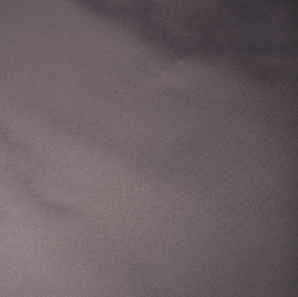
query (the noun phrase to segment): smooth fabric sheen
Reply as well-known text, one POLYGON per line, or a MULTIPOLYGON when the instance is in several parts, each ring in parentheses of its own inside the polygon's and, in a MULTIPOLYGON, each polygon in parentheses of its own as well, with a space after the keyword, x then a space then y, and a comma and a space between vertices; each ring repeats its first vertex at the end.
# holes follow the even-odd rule
MULTIPOLYGON (((97 1, 83 1, 13 0, 0 2, 0 285, 0 297, 225 297, 264 297, 297 296, 297 151, 298 147, 297 106, 297 57, 288 53, 279 54, 284 48, 278 38, 264 40, 265 47, 255 45, 251 36, 247 38, 248 52, 241 50, 242 36, 234 47, 231 40, 223 38, 215 51, 213 43, 194 41, 195 31, 189 28, 188 16, 193 14, 178 1, 139 1, 97 1), (153 34, 161 28, 167 28, 157 37, 153 34), (174 24, 181 8, 181 20, 174 24), (175 17, 168 15, 171 5, 175 17), (268 53, 277 48, 273 55, 268 53)), ((207 2, 202 0, 201 7, 187 1, 192 9, 204 9, 207 2)), ((214 11, 219 4, 211 0, 214 11)), ((290 32, 284 41, 289 43, 290 32)))

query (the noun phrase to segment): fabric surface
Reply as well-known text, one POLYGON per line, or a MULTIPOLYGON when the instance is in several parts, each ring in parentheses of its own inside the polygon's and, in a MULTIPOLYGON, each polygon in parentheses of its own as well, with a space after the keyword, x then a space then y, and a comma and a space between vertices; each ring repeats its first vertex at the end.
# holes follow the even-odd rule
POLYGON ((298 69, 297 44, 297 5, 292 1, 232 1, 127 0, 123 1, 12 0, 0 2, 0 297, 118 297, 163 296, 176 297, 297 296, 297 177, 298 121, 297 88, 298 69))

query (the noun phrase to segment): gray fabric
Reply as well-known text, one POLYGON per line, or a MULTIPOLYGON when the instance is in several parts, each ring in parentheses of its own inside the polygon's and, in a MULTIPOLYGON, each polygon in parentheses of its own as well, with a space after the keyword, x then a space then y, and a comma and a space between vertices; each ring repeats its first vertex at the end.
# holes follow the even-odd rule
POLYGON ((180 296, 191 297, 282 296, 293 297, 297 295, 297 148, 297 30, 297 5, 292 1, 243 1, 243 6, 237 1, 127 1, 11 0, 0 3, 0 296, 7 297, 65 297, 180 296))

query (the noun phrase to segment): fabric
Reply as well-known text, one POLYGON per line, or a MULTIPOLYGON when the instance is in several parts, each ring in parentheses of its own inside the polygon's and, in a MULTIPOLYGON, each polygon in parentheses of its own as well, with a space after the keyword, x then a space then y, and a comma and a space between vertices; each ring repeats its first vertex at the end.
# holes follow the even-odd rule
POLYGON ((297 5, 292 1, 196 1, 168 0, 134 1, 9 0, 0 3, 0 221, 0 297, 54 296, 61 297, 112 297, 167 296, 176 297, 297 296, 297 172, 297 80, 298 76, 297 37, 297 5))

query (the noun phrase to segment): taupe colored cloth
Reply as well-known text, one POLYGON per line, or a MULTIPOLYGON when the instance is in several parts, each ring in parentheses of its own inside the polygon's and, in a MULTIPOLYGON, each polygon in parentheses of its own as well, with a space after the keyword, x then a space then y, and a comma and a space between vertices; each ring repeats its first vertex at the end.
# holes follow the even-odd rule
POLYGON ((292 1, 242 1, 207 1, 127 0, 123 1, 12 0, 0 2, 0 297, 7 297, 121 297, 176 297, 297 296, 297 172, 297 87, 298 62, 297 51, 297 5, 292 1))

